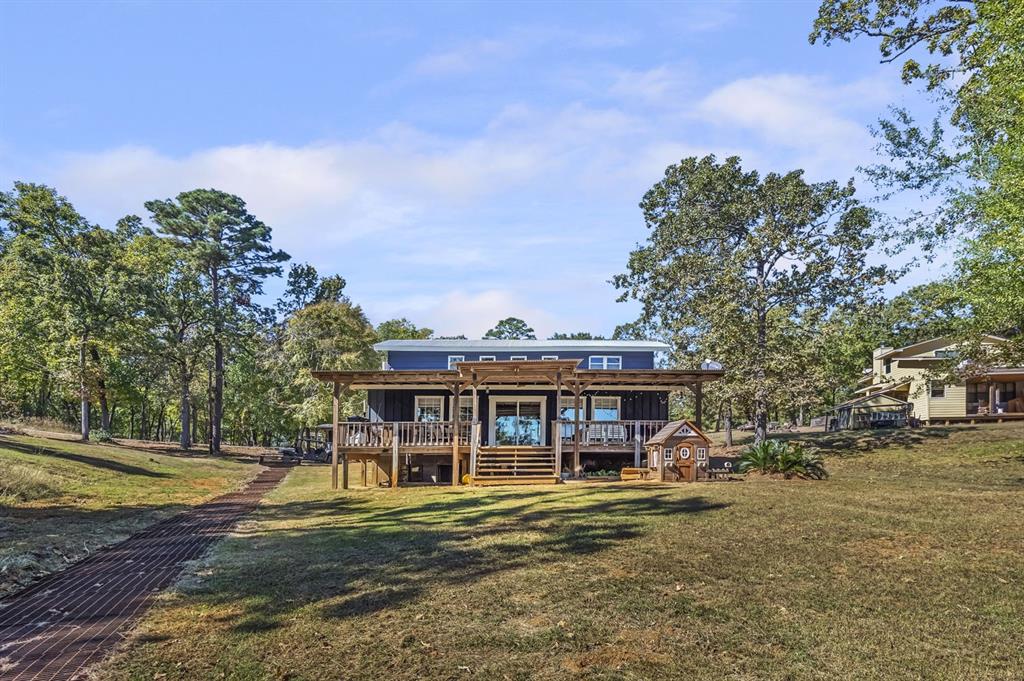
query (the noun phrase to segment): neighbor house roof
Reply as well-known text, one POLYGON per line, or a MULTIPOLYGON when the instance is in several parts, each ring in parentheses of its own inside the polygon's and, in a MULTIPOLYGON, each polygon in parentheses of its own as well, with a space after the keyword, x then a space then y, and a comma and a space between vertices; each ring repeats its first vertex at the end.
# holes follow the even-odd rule
MULTIPOLYGON (((950 339, 946 336, 940 336, 923 341, 898 348, 890 349, 883 353, 876 355, 874 359, 883 359, 904 353, 935 342, 950 339)), ((999 342, 1007 342, 1006 338, 990 334, 983 334, 981 338, 992 340, 999 342)))
POLYGON ((654 341, 614 340, 500 340, 492 339, 470 340, 442 339, 426 339, 424 340, 389 340, 377 343, 372 347, 378 351, 513 351, 558 352, 633 351, 666 352, 672 348, 666 343, 654 341))
POLYGON ((878 401, 873 405, 865 405, 868 406, 885 406, 885 404, 892 405, 907 405, 909 403, 882 392, 879 392, 868 395, 852 399, 843 403, 836 405, 831 411, 858 406, 873 401, 878 401))

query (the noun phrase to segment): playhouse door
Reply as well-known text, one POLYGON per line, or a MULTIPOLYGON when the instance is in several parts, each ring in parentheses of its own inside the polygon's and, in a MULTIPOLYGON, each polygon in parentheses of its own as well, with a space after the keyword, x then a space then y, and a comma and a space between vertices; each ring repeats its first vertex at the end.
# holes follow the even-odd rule
POLYGON ((676 464, 681 480, 686 481, 693 481, 695 478, 695 469, 694 450, 692 446, 688 444, 678 445, 676 452, 676 464))

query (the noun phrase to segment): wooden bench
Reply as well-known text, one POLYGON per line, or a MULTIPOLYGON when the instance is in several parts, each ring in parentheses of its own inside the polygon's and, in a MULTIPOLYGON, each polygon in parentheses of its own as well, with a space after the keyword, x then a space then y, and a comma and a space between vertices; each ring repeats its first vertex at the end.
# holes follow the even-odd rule
POLYGON ((649 478, 650 472, 647 468, 623 467, 620 472, 620 480, 627 481, 644 480, 649 478))

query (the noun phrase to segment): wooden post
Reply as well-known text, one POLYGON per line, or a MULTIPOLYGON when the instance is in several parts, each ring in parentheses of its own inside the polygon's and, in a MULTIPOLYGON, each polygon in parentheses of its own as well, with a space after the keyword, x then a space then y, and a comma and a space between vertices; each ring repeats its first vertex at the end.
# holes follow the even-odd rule
POLYGON ((562 389, 562 376, 561 371, 556 372, 555 416, 556 416, 552 429, 551 439, 555 455, 555 475, 561 477, 562 461, 561 450, 562 448, 560 424, 561 403, 562 389))
POLYGON ((471 439, 471 450, 470 473, 471 479, 475 478, 477 473, 477 461, 480 438, 480 426, 478 414, 478 395, 477 386, 474 382, 472 386, 472 422, 470 435, 471 439))
POLYGON ((338 456, 341 442, 340 427, 340 398, 341 386, 338 381, 334 381, 333 386, 333 392, 332 441, 332 490, 338 490, 338 456))
POLYGON ((989 415, 994 415, 997 413, 996 406, 997 396, 996 391, 996 387, 994 382, 989 382, 988 388, 989 396, 989 415))
POLYGON ((639 469, 641 460, 641 430, 639 422, 634 421, 634 467, 639 469))
POLYGON ((392 450, 392 458, 390 486, 393 488, 398 488, 399 447, 400 441, 398 424, 394 422, 393 427, 392 450))
POLYGON ((452 486, 458 486, 459 482, 459 455, 460 449, 459 445, 460 435, 460 401, 461 383, 454 383, 451 388, 453 393, 452 408, 452 429, 453 433, 452 452, 452 486))
POLYGON ((702 422, 703 412, 703 398, 702 383, 696 383, 694 386, 693 391, 695 395, 695 423, 698 428, 703 428, 702 422))
POLYGON ((579 476, 580 472, 580 432, 581 390, 579 383, 574 385, 574 432, 573 443, 574 465, 574 476, 579 476))

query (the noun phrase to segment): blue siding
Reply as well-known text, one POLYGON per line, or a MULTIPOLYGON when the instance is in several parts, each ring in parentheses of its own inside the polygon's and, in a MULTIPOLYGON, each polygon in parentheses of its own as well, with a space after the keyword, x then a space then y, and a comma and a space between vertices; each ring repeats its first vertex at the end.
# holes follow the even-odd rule
MULTIPOLYGON (((450 392, 445 390, 368 389, 369 417, 371 421, 412 421, 414 417, 414 406, 415 396, 435 395, 444 397, 443 418, 448 421, 451 417, 450 408, 450 392)), ((669 420, 669 393, 660 391, 585 391, 584 395, 590 398, 597 395, 617 396, 621 398, 621 419, 626 420, 669 420)), ((557 416, 554 391, 518 391, 496 389, 479 391, 478 415, 482 426, 481 436, 484 443, 489 442, 489 400, 502 396, 521 396, 542 395, 547 398, 546 429, 548 433, 546 445, 552 444, 550 436, 550 424, 557 416)), ((592 418, 592 402, 588 398, 586 418, 592 418)), ((563 397, 570 396, 563 392, 563 397)), ((468 391, 463 397, 469 396, 468 391)))
POLYGON ((424 351, 403 350, 401 351, 388 351, 388 362, 392 369, 401 370, 415 370, 446 369, 449 354, 461 354, 465 356, 466 361, 477 361, 481 355, 489 356, 493 355, 499 361, 511 359, 511 355, 521 356, 525 355, 528 360, 540 360, 545 355, 557 355, 559 359, 582 359, 581 369, 587 369, 590 355, 605 355, 622 356, 622 369, 640 370, 654 368, 654 353, 650 351, 578 353, 536 352, 506 352, 460 353, 444 351, 424 351))

